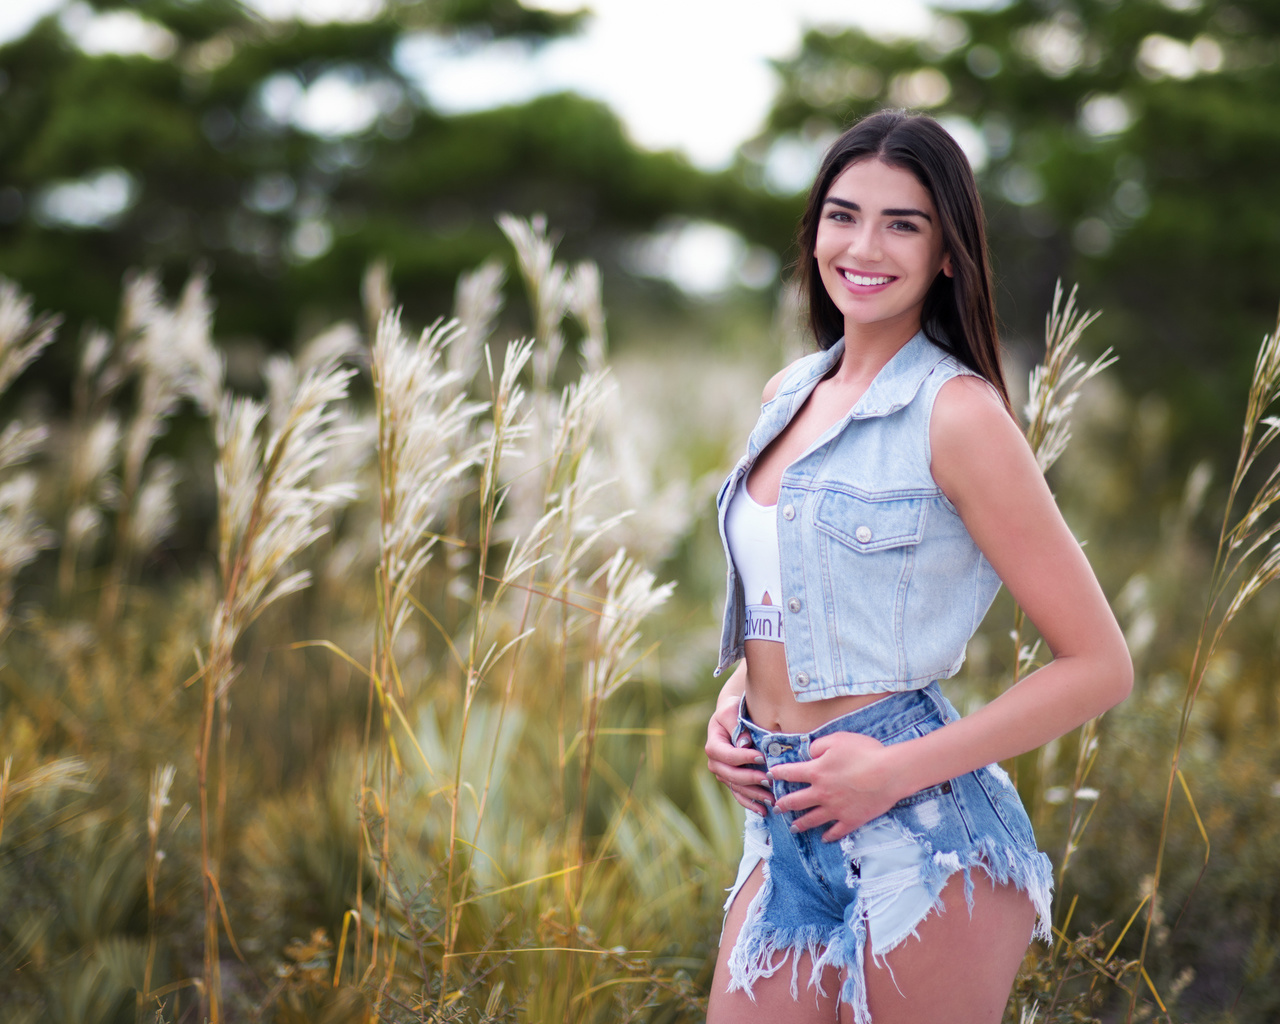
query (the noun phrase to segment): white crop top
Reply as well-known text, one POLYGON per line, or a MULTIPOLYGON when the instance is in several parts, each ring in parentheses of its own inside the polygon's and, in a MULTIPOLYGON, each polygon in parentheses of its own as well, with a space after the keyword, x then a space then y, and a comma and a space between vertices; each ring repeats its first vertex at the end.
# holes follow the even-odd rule
POLYGON ((750 497, 744 478, 738 485, 725 513, 725 531, 729 552, 742 584, 745 601, 745 627, 744 640, 764 640, 782 642, 781 576, 775 505, 763 506, 750 497))

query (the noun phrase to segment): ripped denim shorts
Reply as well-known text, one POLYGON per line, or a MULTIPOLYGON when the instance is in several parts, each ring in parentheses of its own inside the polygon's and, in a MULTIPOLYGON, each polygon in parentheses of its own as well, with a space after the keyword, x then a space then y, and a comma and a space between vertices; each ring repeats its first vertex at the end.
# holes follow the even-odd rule
MULTIPOLYGON (((770 806, 764 816, 748 812, 742 864, 726 905, 726 911, 757 864, 763 863, 764 882, 751 904, 729 961, 731 991, 742 989, 750 995, 755 980, 775 974, 791 959, 791 995, 797 999, 800 955, 807 952, 813 964, 809 984, 822 992, 821 975, 830 966, 846 973, 839 998, 851 1005, 856 1024, 869 1024, 863 958, 869 938, 877 962, 909 937, 932 910, 942 908, 941 892, 952 874, 964 871, 966 898, 972 911, 973 869, 983 870, 993 885, 1011 883, 1029 895, 1038 915, 1033 937, 1049 939, 1052 870, 1049 858, 1037 850, 1030 821, 1007 774, 996 764, 911 794, 885 813, 834 843, 821 840, 826 825, 792 835, 789 824, 803 812, 780 812, 770 806)), ((922 736, 961 717, 933 681, 921 690, 897 693, 800 735, 763 730, 747 718, 744 701, 733 737, 735 742, 745 729, 768 766, 809 759, 809 744, 821 736, 840 731, 858 732, 888 745, 922 736)), ((773 785, 775 799, 805 786, 776 780, 773 785)))

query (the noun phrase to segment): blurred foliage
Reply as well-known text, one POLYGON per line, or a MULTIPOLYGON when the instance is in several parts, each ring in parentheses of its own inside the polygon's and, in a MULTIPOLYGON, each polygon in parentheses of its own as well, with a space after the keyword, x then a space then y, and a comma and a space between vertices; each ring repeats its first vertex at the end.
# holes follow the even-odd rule
MULTIPOLYGON (((23 283, 41 306, 62 310, 74 329, 87 319, 109 324, 121 279, 129 267, 155 267, 172 288, 198 264, 213 272, 223 340, 251 338, 274 349, 290 346, 299 330, 359 311, 349 286, 374 258, 388 259, 408 312, 423 319, 447 306, 457 274, 501 248, 496 213, 544 214, 564 232, 566 254, 594 257, 611 271, 626 242, 675 215, 737 224, 753 240, 774 244, 794 218, 794 203, 751 190, 731 173, 705 174, 674 154, 642 151, 629 141, 616 117, 602 104, 569 94, 540 97, 522 105, 450 117, 433 110, 405 68, 404 45, 433 41, 439 54, 480 49, 499 38, 534 47, 573 28, 581 18, 523 8, 516 0, 397 0, 371 21, 346 24, 272 23, 230 0, 94 0, 95 11, 128 10, 167 34, 152 55, 90 55, 77 47, 54 16, 0 50, 0 272, 23 283), (326 87, 353 89, 365 116, 323 128, 294 116, 303 104, 333 117, 326 87), (82 209, 85 188, 105 189, 107 215, 82 209), (82 207, 66 208, 79 187, 82 207)), ((61 378, 70 376, 64 341, 61 378)))
POLYGON ((1099 348, 1111 345, 1121 357, 1118 372, 1132 394, 1157 394, 1172 407, 1178 456, 1185 466, 1211 449, 1220 456, 1233 444, 1257 342, 1273 323, 1280 286, 1280 207, 1274 184, 1280 160, 1280 7, 1272 0, 1014 0, 971 10, 945 3, 927 39, 883 41, 858 31, 808 32, 799 55, 778 63, 784 85, 764 133, 747 147, 743 166, 748 180, 785 187, 787 162, 815 151, 851 120, 887 105, 927 109, 987 155, 979 177, 987 205, 1002 315, 1013 343, 1034 345, 1056 280, 1076 280, 1105 317, 1090 334, 1099 348))

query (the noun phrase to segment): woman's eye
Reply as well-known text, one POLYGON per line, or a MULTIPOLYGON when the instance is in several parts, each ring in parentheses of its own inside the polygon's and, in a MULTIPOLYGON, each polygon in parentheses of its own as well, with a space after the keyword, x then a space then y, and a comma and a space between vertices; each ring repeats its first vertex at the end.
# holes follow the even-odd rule
POLYGON ((902 231, 913 232, 919 231, 917 227, 914 223, 907 221, 895 221, 890 225, 893 229, 902 231))

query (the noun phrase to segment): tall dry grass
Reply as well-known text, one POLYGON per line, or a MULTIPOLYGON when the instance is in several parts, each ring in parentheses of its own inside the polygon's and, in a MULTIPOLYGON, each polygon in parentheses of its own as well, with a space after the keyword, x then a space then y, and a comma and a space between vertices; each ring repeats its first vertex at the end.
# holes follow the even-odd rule
MULTIPOLYGON (((738 852, 741 812, 698 766, 712 617, 658 577, 709 566, 693 508, 717 474, 687 462, 637 442, 644 413, 613 372, 597 270, 559 263, 544 224, 504 219, 525 301, 505 308, 504 270, 490 262, 459 282, 454 319, 413 331, 404 324, 383 266, 364 279, 365 333, 341 324, 263 366, 262 399, 228 394, 212 340, 209 298, 198 278, 171 302, 151 277, 131 278, 116 329, 84 336, 71 412, 65 424, 8 427, 0 439, 0 491, 21 478, 0 514, 6 536, 4 661, 0 672, 0 1006, 13 1021, 701 1020, 723 893, 738 852), (193 571, 155 579, 148 570, 184 514, 177 470, 156 445, 176 415, 208 421, 216 463, 183 465, 184 479, 217 494, 217 548, 193 571), (674 641, 692 668, 655 654, 653 637, 674 641), (493 333, 524 316, 530 333, 507 343, 493 333), (354 374, 368 372, 370 403, 346 394, 354 374)), ((1274 575, 1276 473, 1268 468, 1280 358, 1272 335, 1260 359, 1239 463, 1228 491, 1216 566, 1199 564, 1198 520, 1215 501, 1207 473, 1197 468, 1148 551, 1087 538, 1104 576, 1121 572, 1118 603, 1142 670, 1132 705, 1017 763, 1019 787, 1056 862, 1060 897, 1054 946, 1031 951, 1006 1019, 1047 1024, 1112 1015, 1187 1021, 1213 951, 1189 944, 1182 918, 1210 895, 1242 915, 1266 904, 1265 846, 1280 830, 1273 796, 1235 797, 1213 767, 1265 787, 1275 746, 1228 722, 1243 687, 1265 708, 1265 646, 1228 648, 1228 629, 1261 631, 1274 575), (1177 642, 1199 586, 1210 590, 1198 649, 1177 642), (1207 746, 1202 723, 1211 711, 1219 737, 1207 746), (1240 882, 1222 874, 1224 845, 1240 882)), ((1046 360, 1031 376, 1028 437, 1061 496, 1114 457, 1091 436, 1105 416, 1107 353, 1088 364, 1078 353, 1091 318, 1059 291, 1046 326, 1046 360)), ((951 692, 970 696, 1005 685, 1040 655, 1019 612, 1007 606, 972 644, 969 674, 951 692)), ((52 327, 8 284, 1 291, 0 378, 8 385, 51 338, 52 327)), ((1270 927, 1259 911, 1239 967, 1247 1000, 1218 1020, 1265 1021, 1270 927)), ((688 402, 670 372, 652 401, 688 402)))

